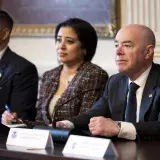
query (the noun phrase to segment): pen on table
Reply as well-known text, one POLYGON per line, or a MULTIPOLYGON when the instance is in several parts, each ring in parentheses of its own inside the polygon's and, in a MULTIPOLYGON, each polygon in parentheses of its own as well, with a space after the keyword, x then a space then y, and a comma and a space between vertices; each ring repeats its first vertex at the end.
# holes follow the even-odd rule
POLYGON ((9 107, 7 106, 9 105, 5 105, 5 109, 9 112, 11 113, 11 111, 9 107))

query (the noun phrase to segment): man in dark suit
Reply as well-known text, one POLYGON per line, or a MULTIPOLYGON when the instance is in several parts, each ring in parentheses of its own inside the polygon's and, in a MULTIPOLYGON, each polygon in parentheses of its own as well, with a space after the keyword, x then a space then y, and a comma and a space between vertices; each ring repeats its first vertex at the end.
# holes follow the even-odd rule
POLYGON ((110 77, 106 86, 103 97, 101 97, 97 103, 86 113, 73 118, 69 121, 63 121, 57 122, 57 127, 70 128, 74 127, 81 129, 85 129, 89 128, 90 132, 94 135, 107 136, 117 136, 120 138, 124 138, 128 139, 133 140, 137 138, 148 139, 153 139, 160 138, 160 72, 160 65, 153 63, 154 50, 155 46, 155 36, 151 29, 145 26, 136 24, 130 24, 120 29, 116 36, 115 40, 116 54, 115 59, 118 69, 120 73, 117 74, 110 77), (131 96, 131 89, 128 87, 133 85, 137 87, 133 95, 133 92, 131 96))
POLYGON ((12 52, 8 46, 8 44, 13 25, 13 21, 11 17, 5 12, 4 11, 0 11, 0 98, 0 110, 1 120, 2 124, 11 124, 13 120, 14 121, 19 117, 23 119, 32 120, 36 119, 35 118, 36 114, 35 104, 37 99, 38 81, 38 76, 36 67, 30 62, 13 52, 12 52), (10 111, 5 109, 6 104, 10 109, 10 111))

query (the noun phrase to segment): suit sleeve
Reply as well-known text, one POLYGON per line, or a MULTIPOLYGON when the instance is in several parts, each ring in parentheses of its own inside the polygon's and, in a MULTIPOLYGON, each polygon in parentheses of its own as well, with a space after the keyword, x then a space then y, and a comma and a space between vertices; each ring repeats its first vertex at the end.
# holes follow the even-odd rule
POLYGON ((28 64, 20 71, 20 75, 15 77, 13 81, 13 88, 10 94, 10 101, 9 99, 10 104, 9 104, 14 112, 17 112, 19 117, 24 119, 31 120, 35 120, 36 112, 35 105, 37 100, 38 84, 38 76, 36 67, 32 64, 28 64))
POLYGON ((80 96, 82 97, 80 110, 79 113, 80 114, 81 114, 88 111, 92 106, 94 104, 98 101, 98 100, 103 94, 107 80, 108 80, 108 76, 107 73, 105 73, 101 71, 98 75, 97 72, 94 76, 94 74, 90 75, 89 80, 85 82, 85 84, 83 86, 83 90, 87 91, 88 90, 92 90, 87 92, 86 92, 82 95, 80 96))
POLYGON ((135 123, 134 125, 136 129, 137 135, 137 139, 150 140, 160 139, 160 122, 158 121, 150 121, 148 122, 143 122, 135 123))
POLYGON ((109 80, 111 79, 109 79, 106 85, 105 91, 103 92, 103 96, 93 105, 91 109, 84 113, 74 117, 69 120, 74 124, 75 128, 82 129, 88 129, 88 125, 90 120, 90 118, 98 116, 102 116, 110 118, 111 117, 110 108, 109 110, 108 95, 108 88, 109 80))

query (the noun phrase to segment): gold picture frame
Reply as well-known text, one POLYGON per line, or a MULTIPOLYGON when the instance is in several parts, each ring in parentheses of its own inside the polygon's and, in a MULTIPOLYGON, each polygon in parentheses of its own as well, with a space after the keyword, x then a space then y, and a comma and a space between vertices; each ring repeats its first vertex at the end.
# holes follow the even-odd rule
POLYGON ((103 38, 113 38, 118 30, 120 20, 118 16, 120 11, 119 6, 120 8, 120 0, 92 0, 92 3, 90 3, 90 0, 83 0, 79 1, 71 0, 66 0, 65 4, 62 4, 62 1, 52 0, 45 0, 40 0, 42 1, 36 0, 32 1, 24 0, 13 0, 15 1, 7 0, 0 0, 1 9, 7 11, 12 17, 16 21, 13 29, 12 36, 19 36, 24 37, 22 36, 41 37, 53 37, 55 33, 55 28, 57 24, 65 19, 72 17, 78 17, 84 19, 88 21, 93 25, 97 32, 98 37, 103 38), (97 11, 98 15, 96 21, 100 19, 106 21, 106 23, 102 22, 95 23, 92 19, 96 16, 96 10, 98 10, 97 5, 99 5, 99 11, 97 11), (61 14, 61 10, 65 7, 66 13, 61 14), (92 10, 88 11, 91 7, 92 10), (76 10, 81 9, 79 12, 76 10), (88 5, 92 6, 88 8, 88 5), (54 22, 54 19, 58 20, 54 22), (61 8, 59 10, 56 8, 61 8), (54 18, 51 16, 56 16, 54 18), (53 18, 53 23, 51 22, 53 18), (97 8, 95 11, 95 7, 97 8), (54 10, 56 9, 56 13, 54 10), (106 7, 106 12, 105 10, 106 7))

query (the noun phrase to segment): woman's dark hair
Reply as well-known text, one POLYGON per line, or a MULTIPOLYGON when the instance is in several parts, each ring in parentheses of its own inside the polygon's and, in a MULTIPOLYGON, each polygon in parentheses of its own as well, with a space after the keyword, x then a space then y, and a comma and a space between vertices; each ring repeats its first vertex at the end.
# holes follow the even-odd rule
POLYGON ((64 21, 57 25, 55 32, 55 39, 57 42, 57 36, 59 31, 61 27, 71 27, 76 33, 80 42, 81 42, 82 47, 86 52, 85 56, 84 57, 84 61, 91 61, 95 53, 97 45, 97 35, 95 30, 92 25, 87 22, 87 21, 77 18, 71 18, 65 21, 64 21))

